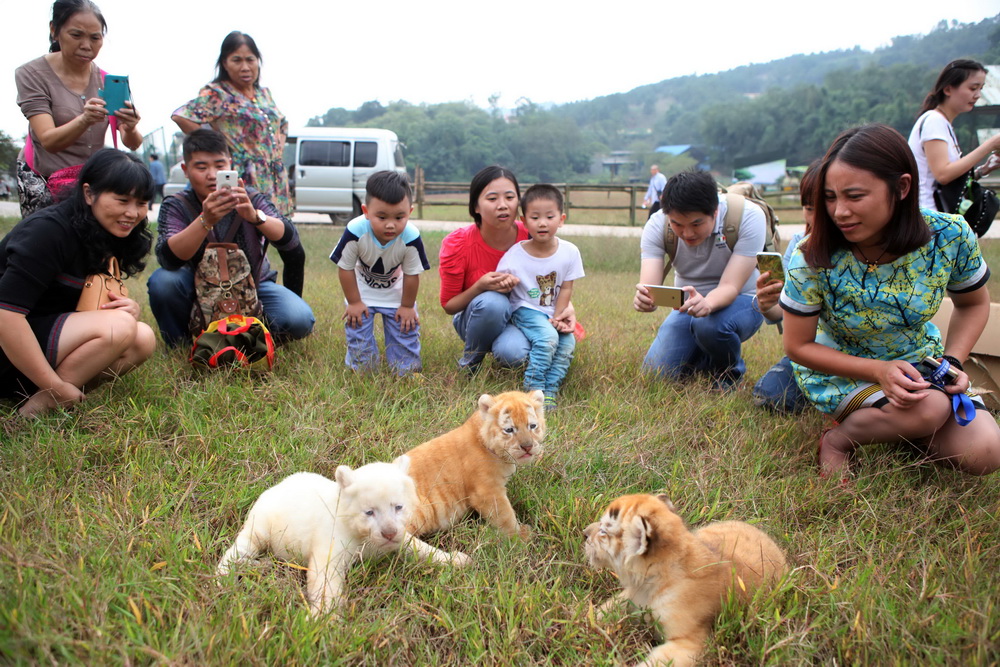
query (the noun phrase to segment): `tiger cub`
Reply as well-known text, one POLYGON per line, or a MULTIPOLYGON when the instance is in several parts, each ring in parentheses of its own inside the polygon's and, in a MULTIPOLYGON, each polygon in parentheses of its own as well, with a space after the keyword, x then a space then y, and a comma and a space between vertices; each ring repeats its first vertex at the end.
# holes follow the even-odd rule
POLYGON ((600 520, 585 529, 585 553, 592 568, 614 570, 624 587, 622 592, 603 606, 602 611, 617 601, 626 600, 649 610, 661 626, 664 643, 655 647, 642 665, 666 665, 672 660, 675 667, 693 665, 700 653, 729 590, 733 590, 742 602, 749 600, 757 589, 777 582, 788 570, 785 555, 769 536, 747 523, 732 521, 711 523, 693 531, 689 531, 667 497, 639 494, 620 497, 612 502, 600 520))
POLYGON ((528 393, 514 391, 492 396, 484 393, 478 400, 478 408, 462 426, 416 447, 407 453, 411 462, 409 474, 415 480, 419 501, 408 525, 409 531, 416 536, 450 528, 473 509, 509 536, 517 535, 524 539, 529 539, 530 530, 519 522, 507 497, 506 484, 518 467, 532 463, 542 455, 546 429, 543 404, 544 394, 540 390, 528 393))

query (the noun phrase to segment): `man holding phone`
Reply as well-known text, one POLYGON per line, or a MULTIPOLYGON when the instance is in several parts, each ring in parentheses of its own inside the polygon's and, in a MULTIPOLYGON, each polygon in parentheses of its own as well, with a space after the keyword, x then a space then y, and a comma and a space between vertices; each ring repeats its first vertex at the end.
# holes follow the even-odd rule
POLYGON ((686 298, 680 307, 672 310, 661 326, 643 362, 644 369, 666 378, 679 379, 699 372, 710 376, 716 389, 727 392, 739 386, 746 369, 740 346, 761 327, 762 315, 751 305, 757 276, 756 253, 763 249, 767 225, 764 211, 754 203, 745 200, 737 240, 732 250, 728 247, 723 229, 728 205, 725 195, 720 195, 713 177, 705 171, 688 171, 671 177, 664 187, 660 210, 652 215, 645 225, 641 242, 641 270, 633 304, 639 312, 651 312, 657 308, 649 289, 644 284, 662 282, 666 255, 665 224, 679 240, 672 262, 675 286, 685 290, 686 298))
POLYGON ((161 267, 152 274, 147 283, 151 308, 165 343, 170 347, 192 343, 188 326, 195 297, 194 271, 201 259, 207 242, 216 242, 225 237, 233 225, 240 225, 234 239, 256 271, 255 279, 258 297, 263 307, 264 318, 277 342, 303 338, 311 332, 315 320, 311 309, 301 297, 301 275, 293 286, 286 271, 284 287, 275 282, 277 271, 271 268, 266 255, 267 244, 273 244, 287 264, 290 258, 305 259, 297 231, 292 222, 280 214, 265 195, 248 187, 230 170, 231 160, 225 138, 214 130, 198 129, 186 137, 183 146, 183 169, 191 184, 190 189, 166 198, 160 206, 156 252, 161 267), (224 184, 219 188, 220 175, 224 184))

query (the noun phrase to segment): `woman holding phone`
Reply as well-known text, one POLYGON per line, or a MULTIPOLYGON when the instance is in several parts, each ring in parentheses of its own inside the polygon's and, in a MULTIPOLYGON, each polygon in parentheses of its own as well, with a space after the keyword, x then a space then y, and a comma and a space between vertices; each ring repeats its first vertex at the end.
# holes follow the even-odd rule
POLYGON ((819 168, 815 192, 821 196, 811 233, 792 253, 780 302, 785 311, 783 341, 800 389, 814 406, 834 419, 837 425, 823 432, 817 445, 821 476, 845 475, 850 454, 858 447, 874 443, 906 443, 934 462, 944 463, 969 474, 985 475, 1000 467, 1000 428, 979 399, 965 396, 970 382, 962 366, 989 319, 990 299, 986 287, 989 274, 974 233, 961 217, 918 208, 917 165, 904 137, 886 125, 872 124, 845 131, 832 143, 819 168), (954 305, 946 341, 931 321, 947 291, 954 305), (959 371, 952 378, 938 377, 921 362, 928 356, 959 371))
POLYGON ((173 111, 172 119, 186 135, 206 124, 224 135, 230 147, 233 167, 245 184, 265 194, 283 216, 291 216, 293 209, 290 196, 288 178, 283 162, 283 152, 288 129, 288 121, 276 105, 268 89, 260 85, 261 53, 252 37, 239 31, 234 31, 225 36, 216 65, 216 78, 199 91, 199 96, 173 111))
MULTIPOLYGON (((926 97, 917 120, 910 134, 908 143, 916 159, 919 175, 919 204, 923 207, 939 211, 934 195, 936 185, 947 185, 962 177, 1000 148, 1000 133, 993 136, 963 157, 952 124, 959 115, 972 110, 981 95, 987 73, 986 68, 978 62, 966 59, 951 61, 940 73, 932 91, 926 97)), ((995 157, 977 170, 976 178, 983 176, 1000 166, 1000 161, 995 157)))
POLYGON ((109 118, 105 102, 98 93, 103 87, 103 73, 94 62, 102 47, 107 24, 99 8, 90 0, 55 0, 49 30, 50 52, 16 69, 17 102, 30 125, 25 147, 17 159, 18 186, 22 217, 50 205, 68 194, 84 162, 102 147, 110 124, 126 146, 134 151, 142 145, 142 136, 137 127, 140 118, 130 101, 109 118))

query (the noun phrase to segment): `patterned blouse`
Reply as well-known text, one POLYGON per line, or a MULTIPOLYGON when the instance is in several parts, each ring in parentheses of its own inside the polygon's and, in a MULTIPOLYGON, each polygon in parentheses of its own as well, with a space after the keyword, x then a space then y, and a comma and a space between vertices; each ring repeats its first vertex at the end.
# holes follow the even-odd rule
MULTIPOLYGON (((779 301, 784 309, 803 316, 819 316, 816 342, 857 357, 886 360, 898 359, 914 363, 927 356, 938 357, 944 352, 940 332, 930 320, 937 312, 946 292, 959 293, 975 291, 986 284, 990 274, 974 234, 963 218, 926 209, 920 211, 932 231, 931 239, 926 245, 891 262, 871 268, 856 258, 850 250, 840 249, 832 254, 832 269, 814 268, 806 263, 800 247, 794 251, 787 269, 788 278, 779 301)), ((839 407, 864 381, 827 375, 793 362, 797 382, 811 402, 824 413, 837 414, 839 407)))
POLYGON ((233 167, 246 184, 266 194, 281 214, 290 217, 292 209, 287 173, 284 166, 282 153, 285 136, 288 130, 288 121, 275 104, 267 88, 256 86, 253 99, 237 91, 229 82, 211 82, 201 90, 198 97, 177 109, 173 113, 198 123, 208 124, 227 138, 232 155, 233 167))

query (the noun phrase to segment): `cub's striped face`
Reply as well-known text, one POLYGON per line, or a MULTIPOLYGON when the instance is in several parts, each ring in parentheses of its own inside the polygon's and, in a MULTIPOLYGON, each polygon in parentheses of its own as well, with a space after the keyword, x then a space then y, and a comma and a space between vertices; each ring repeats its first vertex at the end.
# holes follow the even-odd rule
MULTIPOLYGON (((585 530, 585 554, 592 567, 610 569, 620 573, 631 559, 647 555, 651 545, 657 538, 658 526, 663 526, 665 517, 672 515, 673 506, 665 496, 639 494, 620 497, 611 503, 599 521, 591 524, 585 530)), ((679 522, 675 515, 669 518, 667 523, 679 522)))
POLYGON ((532 463, 540 457, 544 450, 543 442, 546 430, 543 405, 544 395, 540 390, 528 393, 518 392, 508 392, 495 396, 484 395, 479 398, 479 405, 483 421, 483 440, 487 447, 505 461, 513 463, 518 466, 532 463))

